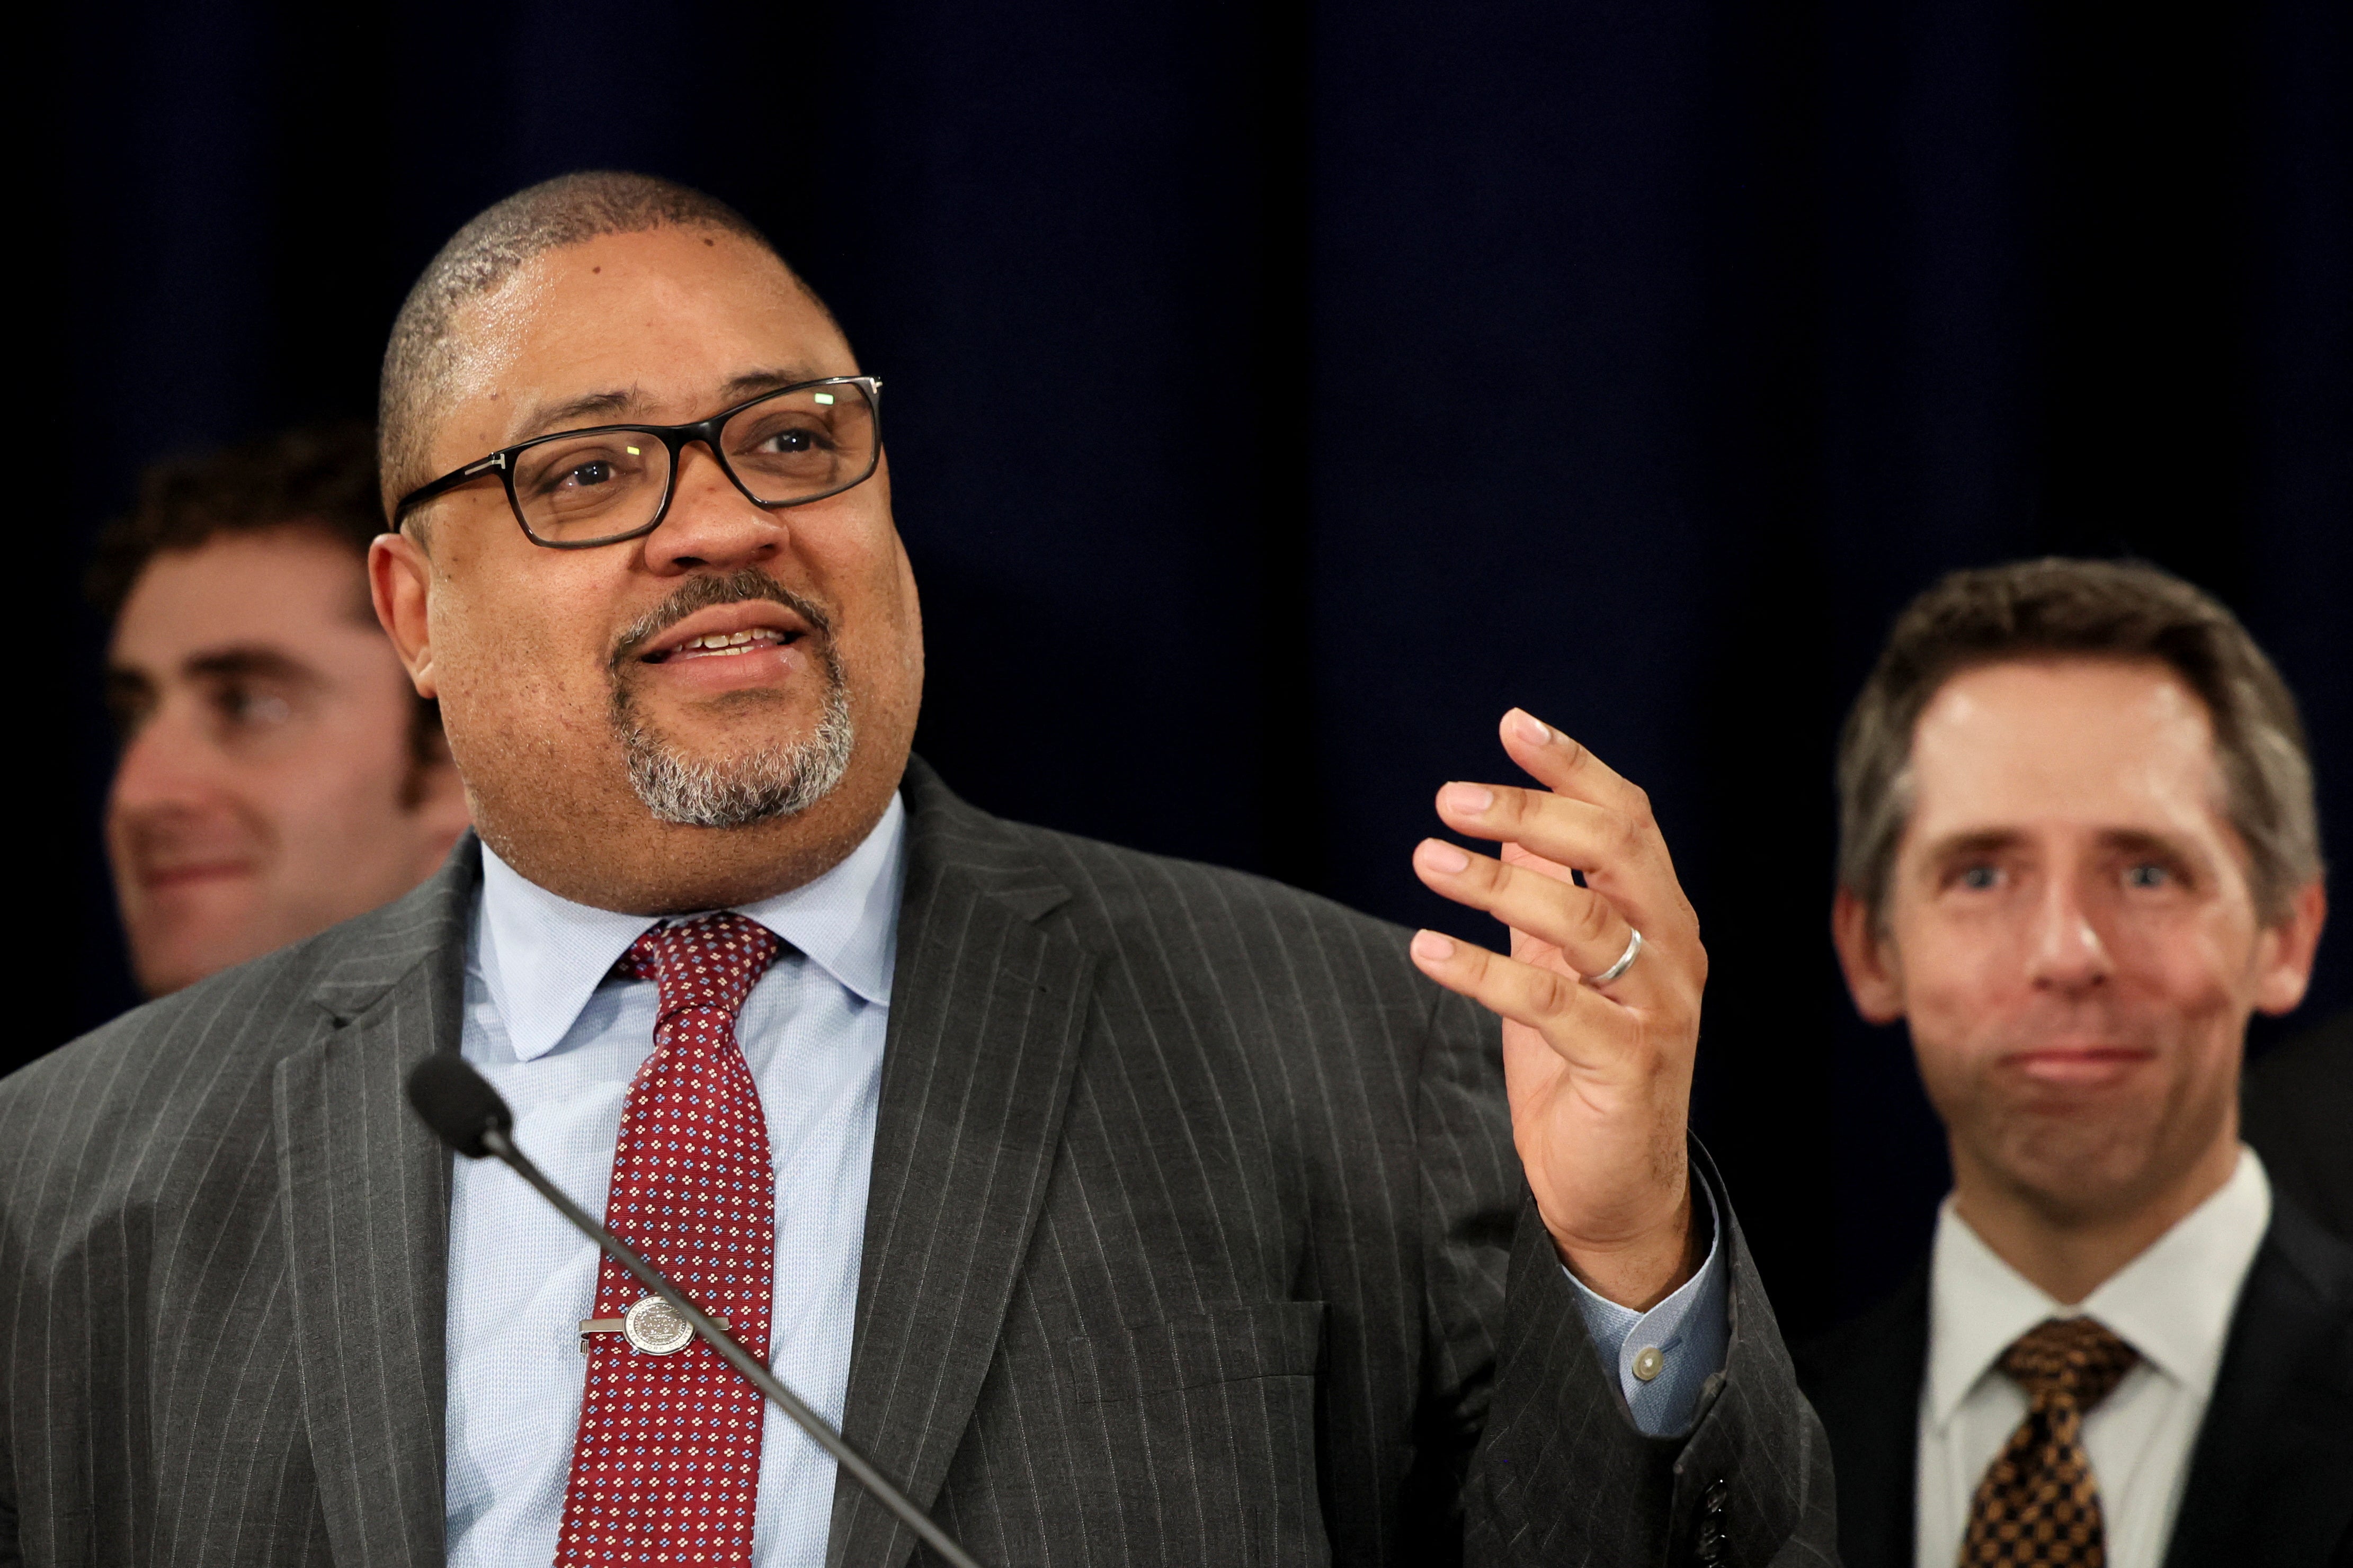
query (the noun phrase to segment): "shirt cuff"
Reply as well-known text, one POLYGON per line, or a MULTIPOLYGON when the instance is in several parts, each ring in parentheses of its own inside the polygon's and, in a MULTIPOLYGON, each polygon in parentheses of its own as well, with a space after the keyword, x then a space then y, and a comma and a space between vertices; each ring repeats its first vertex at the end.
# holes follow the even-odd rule
POLYGON ((1647 1436, 1679 1436, 1690 1429, 1708 1380, 1724 1368, 1729 1342, 1719 1209, 1712 1186, 1694 1173, 1694 1184, 1705 1194, 1710 1238, 1706 1259, 1694 1277, 1648 1312, 1639 1312, 1594 1293, 1564 1267, 1563 1273, 1576 1289, 1582 1317, 1606 1371, 1614 1371, 1637 1427, 1647 1436))

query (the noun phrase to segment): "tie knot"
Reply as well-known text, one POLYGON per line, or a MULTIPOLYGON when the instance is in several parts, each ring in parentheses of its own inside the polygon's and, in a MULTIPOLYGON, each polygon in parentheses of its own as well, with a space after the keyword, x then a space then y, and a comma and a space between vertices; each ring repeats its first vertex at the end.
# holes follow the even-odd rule
POLYGON ((659 1013, 664 1021, 685 1010, 699 1007, 716 1009, 733 1019, 762 974, 782 950, 782 942, 759 923, 728 910, 654 928, 638 937, 617 966, 624 972, 657 981, 659 992, 659 1013))
POLYGON ((2023 1387, 2038 1409, 2058 1401, 2073 1406, 2078 1413, 2088 1413, 2108 1395, 2140 1357, 2133 1347, 2089 1317, 2046 1321, 2014 1342, 2002 1354, 2000 1369, 2023 1387))

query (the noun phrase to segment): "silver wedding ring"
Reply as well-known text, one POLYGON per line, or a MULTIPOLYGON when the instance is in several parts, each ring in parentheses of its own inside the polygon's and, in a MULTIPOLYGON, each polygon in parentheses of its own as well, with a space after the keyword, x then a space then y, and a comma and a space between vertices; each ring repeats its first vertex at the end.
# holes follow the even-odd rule
POLYGON ((1631 930, 1629 943, 1618 960, 1603 972, 1586 977, 1586 983, 1596 987, 1609 984, 1622 976, 1637 959, 1644 945, 1644 939, 1639 930, 1631 930))

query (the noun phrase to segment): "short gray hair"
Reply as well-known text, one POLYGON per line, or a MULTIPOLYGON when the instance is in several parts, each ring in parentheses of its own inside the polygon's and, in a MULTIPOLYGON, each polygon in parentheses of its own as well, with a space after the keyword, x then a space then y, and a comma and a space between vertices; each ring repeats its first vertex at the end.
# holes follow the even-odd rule
POLYGON ((1897 851, 1914 805, 1910 754, 1917 720, 1940 689, 1957 674, 1989 664, 2054 658, 2158 661, 2169 667, 2202 700, 2213 730, 2225 814, 2247 848, 2255 908, 2267 923, 2284 918, 2295 891, 2324 873, 2313 775, 2306 736, 2293 695, 2271 662, 2230 610, 2198 587, 2147 563, 2048 558, 1951 574, 1905 607, 1845 721, 1838 752, 1839 883, 1876 914, 1883 913, 1897 851))
POLYGON ((431 438, 430 408, 465 353, 454 329, 462 306, 492 290, 537 257, 607 235, 644 232, 665 226, 698 226, 733 234, 770 253, 816 301, 763 233, 727 204, 696 190, 657 177, 625 172, 590 171, 562 175, 518 192, 488 208, 461 227, 429 262, 406 299, 391 331, 379 384, 378 452, 387 512, 400 495, 434 477, 423 472, 431 438))

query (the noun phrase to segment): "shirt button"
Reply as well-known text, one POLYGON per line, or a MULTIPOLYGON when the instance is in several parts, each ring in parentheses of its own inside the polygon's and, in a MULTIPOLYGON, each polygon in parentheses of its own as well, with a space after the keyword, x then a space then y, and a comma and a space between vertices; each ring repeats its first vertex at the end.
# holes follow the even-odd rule
POLYGON ((1654 1346, 1646 1346, 1638 1352, 1632 1361, 1631 1371, 1638 1380, 1648 1383, 1655 1379, 1664 1368, 1664 1358, 1661 1351, 1654 1346))

